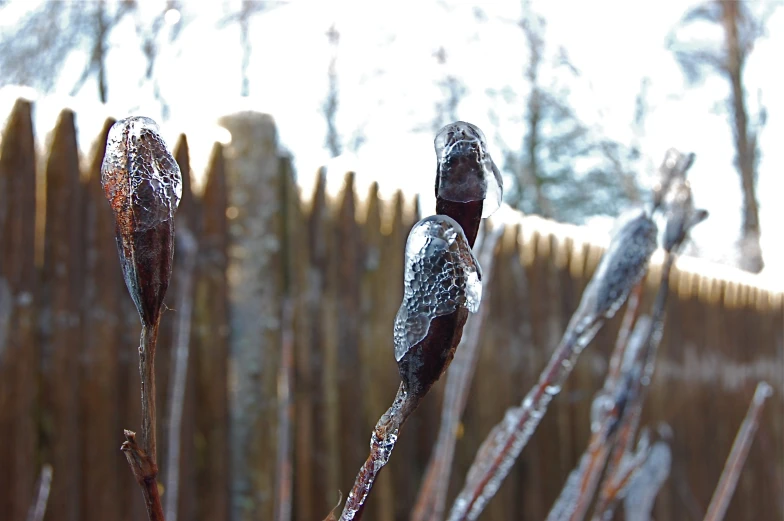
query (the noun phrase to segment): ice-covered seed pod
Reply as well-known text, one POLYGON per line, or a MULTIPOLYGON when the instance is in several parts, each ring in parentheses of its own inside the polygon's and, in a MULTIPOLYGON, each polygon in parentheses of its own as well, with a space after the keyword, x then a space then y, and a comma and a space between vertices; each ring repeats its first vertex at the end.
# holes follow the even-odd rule
POLYGON ((458 121, 445 126, 439 131, 434 142, 437 159, 436 196, 452 202, 463 202, 484 201, 482 209, 482 217, 488 217, 500 206, 503 194, 503 187, 501 174, 488 152, 485 136, 479 128, 467 122, 458 121))
POLYGON ((460 225, 448 216, 436 215, 420 220, 412 229, 408 237, 405 253, 404 292, 403 300, 394 323, 395 358, 399 363, 410 349, 426 337, 431 322, 434 318, 452 313, 462 306, 474 313, 480 304, 482 288, 480 268, 470 248, 460 225))
POLYGON ((110 130, 101 171, 102 186, 115 216, 118 251, 126 284, 143 322, 151 325, 159 314, 171 275, 174 245, 174 216, 182 194, 182 180, 179 167, 161 138, 157 124, 147 117, 131 117, 116 122, 110 130))
POLYGON ((586 311, 590 319, 601 317, 611 318, 626 299, 629 292, 647 271, 648 263, 656 245, 657 228, 651 217, 641 211, 637 216, 627 221, 614 236, 608 249, 602 258, 581 302, 581 308, 584 302, 590 306, 586 311))
POLYGON ((672 187, 666 201, 666 224, 663 242, 663 246, 666 251, 672 251, 682 244, 690 230, 709 216, 707 211, 695 209, 689 182, 685 180, 677 180, 672 187))
POLYGON ((624 509, 627 520, 634 521, 650 520, 655 500, 663 484, 669 476, 672 462, 672 456, 669 444, 664 441, 657 441, 650 449, 645 460, 642 465, 636 472, 624 493, 624 509))
POLYGON ((660 207, 673 184, 678 181, 685 181, 687 172, 693 164, 696 155, 692 153, 683 154, 673 147, 666 152, 665 157, 659 169, 659 177, 653 189, 654 209, 660 207))

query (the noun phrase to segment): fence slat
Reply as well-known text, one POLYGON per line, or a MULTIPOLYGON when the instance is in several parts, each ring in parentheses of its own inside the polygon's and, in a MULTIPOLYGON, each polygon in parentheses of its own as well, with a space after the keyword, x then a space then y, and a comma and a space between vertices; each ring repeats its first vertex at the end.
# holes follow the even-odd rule
POLYGON ((193 441, 197 466, 196 519, 207 521, 229 519, 230 505, 229 495, 230 475, 228 375, 229 351, 229 324, 227 270, 228 248, 228 222, 227 217, 228 197, 223 147, 217 143, 213 148, 201 202, 202 213, 200 222, 198 272, 194 306, 194 363, 197 374, 195 387, 196 413, 196 430, 193 441))
POLYGON ((119 376, 118 343, 120 321, 118 301, 125 298, 121 284, 119 271, 116 267, 117 257, 112 214, 100 184, 100 171, 109 130, 114 121, 108 120, 98 137, 84 184, 83 222, 84 232, 85 270, 84 277, 83 340, 84 355, 81 359, 80 394, 84 421, 81 435, 87 450, 83 452, 84 485, 85 491, 102 490, 101 494, 83 494, 81 508, 85 521, 99 521, 118 518, 121 506, 116 499, 119 495, 119 476, 128 472, 127 465, 119 449, 121 429, 117 380, 119 376))
MULTIPOLYGON (((321 171, 313 201, 306 206, 295 189, 289 158, 280 155, 271 118, 241 113, 223 121, 233 134, 231 146, 214 146, 202 194, 191 191, 187 142, 182 135, 174 151, 186 185, 177 219, 177 230, 192 229, 199 244, 194 289, 190 360, 182 423, 178 517, 184 520, 234 521, 272 519, 276 488, 281 302, 293 303, 294 388, 293 461, 293 514, 297 521, 321 519, 351 483, 365 456, 371 427, 390 404, 400 379, 392 352, 392 324, 401 300, 405 240, 418 214, 399 192, 391 203, 381 202, 375 185, 362 203, 354 192, 353 173, 337 196, 327 195, 326 171, 321 171)), ((136 521, 145 517, 142 498, 119 448, 123 428, 138 429, 140 421, 138 362, 139 320, 120 274, 111 215, 98 180, 109 120, 81 180, 72 113, 63 113, 52 143, 37 153, 49 160, 36 190, 36 154, 29 102, 18 102, 0 144, 0 519, 24 520, 41 463, 55 463, 48 520, 136 521)), ((756 381, 767 378, 777 391, 765 412, 728 518, 773 521, 784 513, 780 491, 784 476, 784 296, 744 284, 675 270, 662 347, 641 424, 669 423, 675 464, 656 504, 655 518, 678 521, 701 517, 756 381)), ((604 250, 542 225, 534 218, 520 221, 532 230, 508 229, 498 251, 480 357, 455 454, 449 498, 456 492, 479 444, 509 405, 517 404, 539 375, 604 250)), ((591 397, 601 384, 621 316, 615 316, 581 356, 572 374, 483 518, 494 521, 544 518, 586 444, 591 397)), ((407 423, 389 466, 381 475, 365 516, 382 521, 407 520, 437 431, 441 382, 407 423)), ((161 336, 158 367, 162 479, 172 474, 166 464, 172 348, 183 277, 182 253, 178 248, 161 336)), ((642 311, 649 310, 661 271, 655 264, 643 288, 642 311)))
POLYGON ((36 455, 38 440, 35 412, 38 397, 37 372, 39 353, 35 338, 36 324, 35 244, 36 200, 36 164, 30 102, 18 100, 14 106, 4 133, 0 156, 0 278, 3 320, 6 324, 5 338, 0 338, 0 431, 8 442, 0 443, 0 512, 7 513, 12 521, 24 520, 33 497, 33 488, 38 468, 36 455))

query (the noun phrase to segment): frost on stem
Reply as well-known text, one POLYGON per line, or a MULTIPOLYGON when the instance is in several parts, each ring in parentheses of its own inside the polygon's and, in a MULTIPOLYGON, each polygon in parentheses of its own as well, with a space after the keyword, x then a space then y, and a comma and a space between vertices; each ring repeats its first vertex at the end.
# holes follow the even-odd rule
POLYGON ((650 521, 655 500, 662 485, 669 476, 672 458, 670 447, 665 441, 658 441, 651 447, 647 457, 630 482, 624 496, 624 504, 625 518, 629 521, 650 521))
POLYGON ((708 211, 695 209, 689 182, 685 180, 676 180, 666 200, 666 215, 667 219, 663 242, 664 249, 668 252, 675 251, 685 240, 687 235, 692 228, 707 218, 708 211))
POLYGON ((575 328, 579 337, 582 329, 600 318, 611 318, 622 305, 632 288, 646 274, 648 262, 656 246, 657 227, 649 215, 641 212, 623 225, 613 238, 596 271, 584 293, 579 307, 572 319, 569 328, 575 328))
MULTIPOLYGON (((436 318, 452 314, 461 307, 473 312, 478 310, 482 291, 480 267, 471 250, 461 227, 455 220, 443 215, 436 215, 425 218, 414 225, 407 240, 405 252, 404 297, 394 323, 395 358, 401 366, 401 376, 407 387, 411 382, 411 372, 402 370, 404 366, 416 372, 422 364, 417 363, 412 367, 402 361, 410 362, 415 353, 411 353, 428 335, 432 321, 436 318)), ((444 358, 449 355, 451 345, 442 344, 444 358)))
POLYGON ((659 177, 653 189, 653 201, 655 210, 663 203, 664 199, 673 183, 679 181, 685 181, 686 177, 686 173, 693 163, 695 156, 693 153, 684 154, 673 148, 666 152, 664 160, 659 169, 659 177))
POLYGON ((438 163, 435 190, 436 196, 449 201, 463 203, 484 200, 482 217, 488 217, 500 206, 503 193, 502 178, 487 149, 485 136, 479 128, 467 122, 457 121, 446 126, 439 131, 434 142, 438 163))
POLYGON ((608 419, 611 414, 617 414, 623 412, 619 410, 613 410, 621 404, 625 407, 634 378, 640 378, 644 371, 644 360, 641 356, 647 341, 653 322, 649 316, 644 315, 639 317, 629 340, 628 345, 624 353, 621 371, 620 382, 606 380, 602 389, 597 392, 591 404, 590 419, 592 433, 597 433, 608 419))
POLYGON ((124 278, 130 294, 144 323, 152 325, 159 314, 171 274, 174 244, 174 216, 182 194, 182 182, 180 169, 160 136, 158 126, 151 119, 144 117, 131 117, 116 122, 110 130, 101 171, 102 186, 115 215, 117 244, 124 278))
POLYGON ((611 318, 625 300, 632 288, 646 273, 649 260, 655 248, 657 228, 649 215, 641 213, 625 223, 615 235, 583 295, 579 307, 568 324, 567 329, 537 383, 529 392, 519 406, 508 409, 502 422, 494 427, 482 444, 466 477, 465 484, 454 503, 448 519, 452 521, 475 520, 489 500, 493 497, 543 417, 552 398, 558 393, 573 367, 577 357, 593 338, 607 318, 611 318))

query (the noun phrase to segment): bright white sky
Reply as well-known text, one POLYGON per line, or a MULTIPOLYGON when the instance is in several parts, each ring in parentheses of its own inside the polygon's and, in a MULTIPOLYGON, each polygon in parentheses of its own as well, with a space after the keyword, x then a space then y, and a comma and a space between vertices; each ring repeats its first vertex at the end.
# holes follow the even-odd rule
MULTIPOLYGON (((300 182, 309 192, 316 169, 330 159, 323 145, 326 128, 320 108, 327 88, 327 70, 332 51, 325 34, 333 22, 340 33, 338 68, 340 87, 339 128, 346 138, 361 128, 367 141, 356 156, 347 155, 331 162, 330 174, 338 185, 346 169, 355 169, 360 192, 376 179, 385 195, 400 187, 409 193, 422 192, 423 208, 431 207, 435 159, 429 127, 440 92, 435 83, 449 72, 465 81, 469 93, 460 106, 459 116, 485 130, 493 154, 498 137, 511 144, 521 143, 523 128, 519 120, 525 101, 522 73, 526 56, 522 33, 513 23, 521 17, 518 0, 481 2, 488 19, 481 22, 474 17, 473 3, 402 0, 394 3, 300 0, 254 16, 251 26, 250 98, 239 99, 241 57, 237 24, 218 30, 215 23, 225 15, 225 2, 186 2, 182 14, 185 25, 180 38, 162 49, 158 79, 164 97, 171 105, 171 119, 162 126, 172 145, 178 131, 188 133, 196 166, 205 164, 212 140, 226 138, 212 123, 221 115, 242 108, 270 112, 277 120, 282 144, 294 154, 300 182), (518 93, 511 103, 490 99, 485 91, 509 86, 518 93), (447 66, 439 66, 432 54, 443 45, 448 55, 447 66), (491 123, 489 109, 501 115, 498 128, 491 123)), ((686 88, 678 65, 665 47, 666 36, 694 0, 663 0, 656 2, 552 0, 532 2, 535 10, 546 18, 549 51, 563 46, 582 75, 572 87, 571 101, 582 118, 620 141, 629 141, 635 99, 642 77, 650 77, 649 110, 642 147, 652 167, 658 165, 666 149, 672 146, 698 154, 690 175, 697 204, 708 209, 712 216, 694 232, 702 257, 733 264, 740 221, 741 197, 739 179, 732 162, 734 154, 726 114, 715 111, 728 89, 718 78, 698 88, 686 88)), ((762 90, 769 121, 760 138, 762 154, 758 185, 767 280, 779 287, 784 286, 784 249, 779 226, 784 222, 784 147, 780 146, 784 130, 784 76, 780 74, 780 51, 784 46, 784 9, 778 10, 768 22, 769 37, 758 44, 747 67, 749 102, 753 109, 758 88, 762 90)), ((128 19, 114 34, 109 62, 109 110, 115 117, 140 112, 159 120, 159 108, 151 101, 150 88, 128 80, 128 69, 145 70, 132 19, 128 19)), ((93 110, 98 91, 94 83, 88 83, 69 104, 76 107, 85 143, 95 135, 107 110, 93 110)), ((38 130, 49 130, 64 99, 39 102, 38 130)), ((65 94, 76 81, 88 54, 73 56, 60 83, 65 94)), ((11 8, 23 13, 33 3, 14 0, 11 8)), ((141 2, 151 12, 158 11, 161 1, 141 2)), ((0 22, 0 30, 14 23, 13 13, 0 22)), ((591 226, 607 226, 598 219, 591 226)))

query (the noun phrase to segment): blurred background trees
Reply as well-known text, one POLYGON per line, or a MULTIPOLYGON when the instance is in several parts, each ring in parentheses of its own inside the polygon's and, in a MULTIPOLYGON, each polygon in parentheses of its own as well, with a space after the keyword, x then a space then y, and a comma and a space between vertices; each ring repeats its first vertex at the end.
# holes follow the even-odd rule
MULTIPOLYGON (((779 2, 690 1, 681 6, 659 6, 661 40, 655 44, 680 67, 688 89, 673 83, 674 73, 649 56, 634 56, 635 68, 621 52, 633 42, 619 40, 611 55, 585 58, 579 47, 601 31, 609 32, 648 22, 632 17, 600 26, 599 18, 586 19, 578 35, 563 36, 564 19, 571 11, 540 2, 513 1, 478 7, 436 0, 422 3, 423 16, 412 20, 401 6, 378 15, 359 3, 306 5, 295 2, 235 0, 203 6, 171 0, 148 2, 121 0, 88 2, 0 2, 0 85, 26 85, 42 91, 98 100, 122 111, 144 111, 165 123, 219 113, 231 98, 248 100, 244 106, 271 112, 279 122, 283 144, 293 152, 301 180, 313 175, 314 166, 339 156, 358 160, 358 182, 367 174, 389 185, 427 194, 431 190, 417 173, 432 162, 431 135, 444 124, 455 119, 467 119, 484 128, 506 180, 506 202, 522 211, 572 223, 598 223, 596 216, 612 217, 629 204, 642 204, 641 195, 664 148, 659 115, 678 105, 699 112, 688 93, 705 90, 704 100, 715 96, 720 88, 727 92, 720 112, 728 116, 727 139, 734 149, 734 164, 726 162, 723 143, 698 141, 712 114, 699 121, 670 121, 670 127, 693 126, 688 143, 666 143, 696 150, 704 166, 722 172, 735 168, 741 181, 740 208, 734 207, 735 189, 717 173, 716 191, 705 207, 735 217, 740 231, 737 246, 702 250, 707 241, 726 241, 726 225, 714 221, 695 239, 698 250, 756 273, 763 269, 763 247, 771 249, 776 241, 763 242, 764 211, 758 186, 760 175, 780 169, 783 159, 767 154, 764 165, 760 132, 777 107, 762 105, 762 75, 749 60, 779 2), (594 73, 596 62, 613 62, 620 96, 609 103, 600 101, 608 83, 594 73), (392 135, 402 153, 417 155, 400 166, 385 158, 392 135), (701 142, 714 162, 705 164, 701 142)), ((623 7, 608 0, 606 11, 623 7)), ((779 183, 768 174, 765 182, 779 183)))
POLYGON ((740 266, 744 269, 755 273, 761 271, 764 265, 760 243, 759 205, 756 190, 759 155, 758 137, 766 122, 766 111, 760 100, 754 114, 750 113, 747 100, 747 89, 745 85, 745 67, 757 41, 765 35, 765 23, 776 4, 769 3, 745 2, 734 0, 714 0, 689 9, 670 37, 669 45, 683 71, 688 82, 693 85, 703 82, 709 74, 719 75, 728 83, 729 91, 724 106, 732 132, 735 151, 735 166, 739 173, 743 199, 741 237, 739 242, 740 266), (719 35, 714 31, 712 37, 704 38, 695 37, 690 31, 698 30, 700 25, 713 25, 720 29, 719 35))

